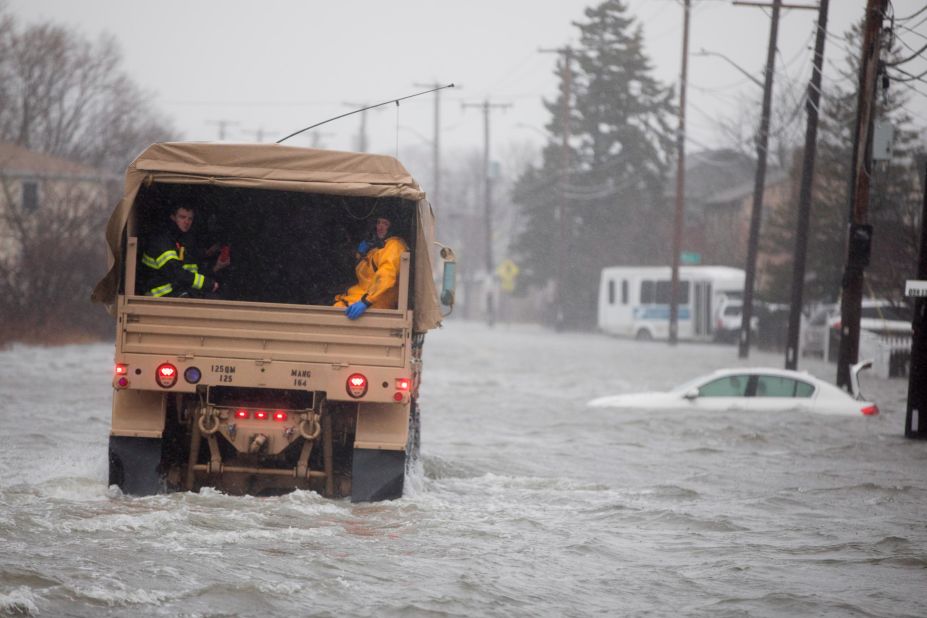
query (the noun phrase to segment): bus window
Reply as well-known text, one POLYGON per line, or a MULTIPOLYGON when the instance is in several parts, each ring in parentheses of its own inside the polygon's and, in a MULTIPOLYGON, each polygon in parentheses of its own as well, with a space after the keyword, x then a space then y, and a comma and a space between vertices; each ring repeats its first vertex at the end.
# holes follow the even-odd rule
POLYGON ((627 280, 622 280, 621 291, 621 305, 628 305, 629 295, 629 288, 627 280))
MULTIPOLYGON (((671 298, 672 282, 668 280, 664 280, 656 282, 655 302, 659 304, 670 304, 671 298)), ((689 302, 689 290, 690 286, 688 281, 679 281, 679 293, 678 304, 686 306, 689 302)))
POLYGON ((652 304, 656 302, 655 286, 655 282, 650 280, 645 280, 641 282, 640 291, 640 298, 639 300, 640 304, 652 304))

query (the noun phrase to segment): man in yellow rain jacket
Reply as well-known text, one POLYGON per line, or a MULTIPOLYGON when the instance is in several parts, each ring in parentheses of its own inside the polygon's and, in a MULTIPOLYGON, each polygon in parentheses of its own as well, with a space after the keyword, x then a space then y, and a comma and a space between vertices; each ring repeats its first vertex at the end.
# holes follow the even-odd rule
POLYGON ((388 235, 391 225, 390 219, 381 215, 376 221, 375 234, 371 240, 362 240, 357 249, 357 264, 355 270, 357 282, 344 293, 336 296, 334 305, 346 307, 345 313, 348 318, 353 320, 358 318, 370 307, 392 309, 398 307, 398 281, 401 254, 408 251, 406 243, 400 237, 388 235))

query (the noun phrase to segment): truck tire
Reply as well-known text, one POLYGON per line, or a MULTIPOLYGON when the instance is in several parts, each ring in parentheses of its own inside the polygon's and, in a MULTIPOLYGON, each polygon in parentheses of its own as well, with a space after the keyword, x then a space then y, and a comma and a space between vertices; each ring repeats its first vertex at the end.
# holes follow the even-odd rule
POLYGON ((164 490, 164 480, 160 469, 161 455, 161 439, 115 436, 111 436, 109 446, 109 484, 118 486, 125 494, 140 496, 157 494, 164 490))
POLYGON ((397 499, 402 497, 405 472, 406 454, 404 450, 400 451, 355 448, 353 452, 351 501, 355 503, 360 502, 370 502, 397 499))

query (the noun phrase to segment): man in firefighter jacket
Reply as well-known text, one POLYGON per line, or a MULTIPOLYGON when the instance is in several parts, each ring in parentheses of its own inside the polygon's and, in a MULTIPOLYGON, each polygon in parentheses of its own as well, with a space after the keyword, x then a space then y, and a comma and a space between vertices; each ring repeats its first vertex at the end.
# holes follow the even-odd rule
POLYGON ((352 320, 359 318, 369 307, 389 309, 395 309, 398 305, 398 281, 401 255, 408 250, 406 243, 399 237, 390 235, 391 220, 385 216, 380 216, 376 221, 374 234, 371 238, 361 241, 357 248, 357 264, 355 268, 357 282, 344 293, 336 296, 334 305, 345 307, 345 315, 352 320))
POLYGON ((193 208, 178 205, 171 210, 170 220, 162 231, 152 236, 145 245, 140 261, 141 266, 139 270, 144 294, 148 296, 202 296, 217 293, 219 289, 218 281, 199 272, 200 265, 196 263, 195 250, 190 232, 194 218, 193 208))

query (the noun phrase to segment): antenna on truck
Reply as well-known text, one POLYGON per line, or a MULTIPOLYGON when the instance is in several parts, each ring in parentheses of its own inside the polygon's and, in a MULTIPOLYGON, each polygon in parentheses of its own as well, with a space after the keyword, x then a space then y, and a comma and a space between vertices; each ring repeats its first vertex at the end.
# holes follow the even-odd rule
POLYGON ((336 120, 358 113, 393 103, 398 106, 401 101, 445 89, 455 87, 454 82, 446 85, 434 88, 396 99, 392 99, 384 102, 357 109, 328 119, 305 128, 295 132, 275 142, 279 144, 290 138, 317 127, 336 120))

